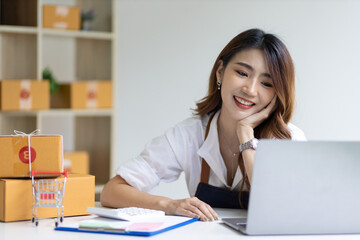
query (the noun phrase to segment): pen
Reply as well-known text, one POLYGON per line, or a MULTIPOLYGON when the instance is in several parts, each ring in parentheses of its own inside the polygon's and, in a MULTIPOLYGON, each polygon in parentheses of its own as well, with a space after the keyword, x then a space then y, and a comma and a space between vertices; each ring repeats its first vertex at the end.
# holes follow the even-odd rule
POLYGON ((77 229, 79 230, 92 231, 98 232, 102 231, 105 232, 109 232, 124 233, 129 232, 129 229, 127 228, 114 228, 98 227, 81 226, 77 229))

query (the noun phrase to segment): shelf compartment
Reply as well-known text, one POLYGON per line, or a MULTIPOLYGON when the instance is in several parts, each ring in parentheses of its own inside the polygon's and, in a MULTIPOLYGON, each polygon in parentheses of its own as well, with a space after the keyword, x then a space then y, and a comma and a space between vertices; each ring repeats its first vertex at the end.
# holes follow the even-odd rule
POLYGON ((49 67, 56 78, 58 79, 59 83, 67 83, 78 80, 107 80, 111 79, 111 41, 107 40, 89 39, 78 39, 54 36, 47 36, 43 38, 44 50, 42 56, 43 61, 42 66, 49 67))
POLYGON ((22 131, 22 132, 26 133, 30 133, 35 130, 36 130, 37 122, 36 116, 26 115, 28 116, 15 116, 2 114, 1 117, 1 135, 10 135, 14 134, 14 130, 22 131))
POLYGON ((37 79, 37 39, 36 35, 29 34, 11 33, 2 33, 0 35, 1 47, 2 51, 1 56, 1 79, 37 79))
POLYGON ((86 117, 75 117, 75 149, 89 152, 90 168, 90 174, 95 175, 96 184, 105 184, 109 180, 110 176, 110 156, 111 134, 111 117, 94 117, 90 118, 86 117))
POLYGON ((76 74, 79 80, 107 80, 112 79, 111 70, 112 63, 111 54, 111 41, 92 39, 77 39, 76 44, 76 62, 77 70, 76 74))
POLYGON ((1 18, 0 16, 1 25, 27 26, 37 26, 37 0, 0 0, 0 12, 1 18))
POLYGON ((72 116, 61 116, 47 115, 47 116, 42 114, 40 118, 41 124, 41 134, 49 134, 62 135, 63 137, 63 147, 64 151, 73 151, 75 150, 74 143, 74 117, 72 116))
POLYGON ((95 9, 95 18, 94 20, 89 22, 88 25, 90 29, 89 32, 94 31, 112 32, 112 26, 113 28, 111 21, 112 17, 112 8, 115 6, 112 6, 112 0, 77 0, 76 5, 80 7, 83 11, 87 11, 91 9, 95 9))

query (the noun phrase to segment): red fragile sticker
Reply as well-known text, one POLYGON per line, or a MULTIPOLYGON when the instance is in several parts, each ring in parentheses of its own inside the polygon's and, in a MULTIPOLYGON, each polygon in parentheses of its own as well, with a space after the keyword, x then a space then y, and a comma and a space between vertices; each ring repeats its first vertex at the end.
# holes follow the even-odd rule
POLYGON ((28 99, 30 96, 30 92, 28 90, 24 89, 22 89, 20 93, 20 98, 23 99, 28 99))
MULTIPOLYGON (((24 146, 26 147, 21 148, 19 152, 19 159, 24 163, 29 164, 29 159, 30 157, 29 150, 28 146, 24 146)), ((35 152, 34 148, 30 147, 31 155, 31 163, 34 162, 34 161, 36 157, 36 150, 35 152)))
POLYGON ((96 92, 94 91, 89 91, 88 94, 88 99, 95 99, 96 97, 96 92))

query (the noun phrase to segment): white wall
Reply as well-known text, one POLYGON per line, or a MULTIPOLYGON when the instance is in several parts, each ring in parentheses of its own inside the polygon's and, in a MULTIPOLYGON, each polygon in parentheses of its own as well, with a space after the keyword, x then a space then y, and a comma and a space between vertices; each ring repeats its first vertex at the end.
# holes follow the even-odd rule
MULTIPOLYGON (((119 0, 118 13, 119 23, 118 62, 118 87, 116 97, 116 142, 119 164, 137 155, 148 141, 161 134, 168 128, 191 115, 190 108, 195 107, 195 102, 204 96, 207 89, 208 78, 214 60, 228 41, 241 31, 254 27, 277 34, 287 45, 293 57, 296 69, 297 101, 293 122, 305 131, 308 139, 343 140, 360 140, 360 112, 358 105, 360 82, 359 66, 360 40, 360 14, 360 0, 299 0, 295 1, 279 0, 246 0, 119 0)), ((183 181, 173 184, 161 185, 157 193, 165 193, 172 197, 186 197, 187 191, 183 181)))

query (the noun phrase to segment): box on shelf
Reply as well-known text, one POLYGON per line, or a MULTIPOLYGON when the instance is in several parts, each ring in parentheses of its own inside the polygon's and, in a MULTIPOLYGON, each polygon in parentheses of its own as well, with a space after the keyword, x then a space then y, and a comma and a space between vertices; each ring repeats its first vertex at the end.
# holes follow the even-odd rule
POLYGON ((112 85, 111 81, 80 81, 72 83, 71 93, 72 99, 71 97, 71 102, 72 108, 76 109, 91 108, 112 108, 112 85))
POLYGON ((80 8, 78 7, 62 6, 54 5, 43 5, 43 27, 45 28, 49 28, 69 30, 79 30, 80 28, 80 19, 81 17, 80 8))
POLYGON ((84 109, 107 109, 112 107, 112 85, 111 81, 80 81, 67 84, 60 84, 59 89, 56 93, 51 94, 51 108, 61 108, 84 109))
POLYGON ((0 109, 3 111, 31 110, 40 110, 49 109, 50 104, 49 83, 48 81, 26 80, 0 80, 0 109))
POLYGON ((44 171, 63 172, 63 139, 61 135, 34 135, 30 137, 30 154, 28 149, 28 137, 22 135, 8 136, 2 135, 0 138, 0 178, 9 177, 30 177, 29 168, 29 162, 31 162, 31 169, 38 171, 44 171), (30 156, 31 154, 31 161, 29 160, 30 156))
MULTIPOLYGON (((0 179, 0 221, 6 222, 15 221, 28 220, 32 218, 32 184, 31 179, 0 179)), ((79 174, 69 174, 67 180, 65 189, 64 208, 64 216, 88 215, 85 208, 94 206, 95 202, 95 177, 91 175, 79 174)), ((57 208, 38 208, 37 214, 38 218, 48 218, 57 216, 57 208)), ((62 176, 58 178, 63 178, 62 176)))
POLYGON ((74 173, 89 174, 89 156, 87 152, 85 151, 76 151, 74 152, 68 152, 64 153, 64 170, 74 173))

